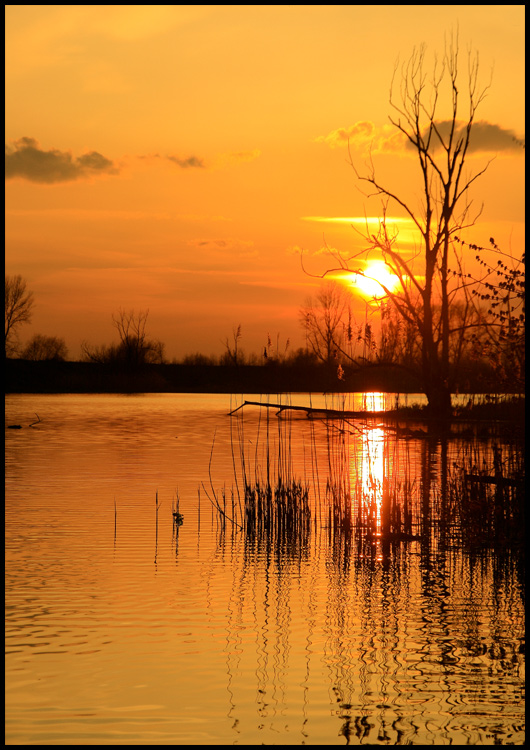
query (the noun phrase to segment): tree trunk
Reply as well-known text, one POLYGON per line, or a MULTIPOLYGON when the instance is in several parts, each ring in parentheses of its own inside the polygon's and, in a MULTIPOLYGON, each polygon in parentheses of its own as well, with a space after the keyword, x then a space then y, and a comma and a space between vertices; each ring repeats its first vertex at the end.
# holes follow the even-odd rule
POLYGON ((449 419, 452 413, 451 392, 447 382, 436 378, 436 382, 429 384, 426 388, 426 394, 428 399, 429 415, 434 418, 441 419, 449 419))

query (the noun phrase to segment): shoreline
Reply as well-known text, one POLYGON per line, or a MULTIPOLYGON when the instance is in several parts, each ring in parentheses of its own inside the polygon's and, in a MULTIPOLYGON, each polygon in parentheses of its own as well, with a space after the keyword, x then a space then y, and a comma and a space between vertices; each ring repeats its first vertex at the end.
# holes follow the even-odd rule
POLYGON ((419 393, 419 386, 415 379, 404 373, 394 374, 382 369, 369 373, 365 371, 356 372, 342 381, 337 378, 336 368, 274 365, 243 365, 239 366, 211 365, 154 364, 131 370, 96 363, 51 361, 8 360, 5 364, 5 393, 222 393, 325 392, 380 391, 411 393, 419 393))
MULTIPOLYGON (((15 359, 5 359, 4 394, 39 393, 273 393, 299 393, 308 392, 339 393, 376 391, 380 392, 410 394, 423 392, 417 378, 407 372, 386 366, 370 367, 346 373, 344 380, 339 380, 336 369, 323 366, 308 367, 279 364, 273 365, 244 365, 240 366, 163 364, 145 366, 133 371, 95 363, 58 361, 34 361, 15 359)), ((496 393, 495 383, 468 378, 460 383, 457 392, 480 395, 496 393)))

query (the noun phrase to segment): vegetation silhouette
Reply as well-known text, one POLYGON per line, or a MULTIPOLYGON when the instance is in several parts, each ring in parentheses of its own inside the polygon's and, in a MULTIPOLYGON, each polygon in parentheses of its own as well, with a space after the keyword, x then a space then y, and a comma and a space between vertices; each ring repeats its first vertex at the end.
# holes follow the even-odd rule
MULTIPOLYGON (((419 431, 409 438, 420 442, 422 467, 410 464, 405 451, 398 467, 389 458, 397 455, 397 443, 405 437, 397 430, 386 429, 380 467, 375 471, 375 458, 359 465, 355 440, 368 445, 381 418, 379 414, 361 416, 343 409, 307 409, 311 425, 310 444, 304 452, 303 467, 294 461, 292 443, 293 421, 302 408, 280 399, 278 403, 245 401, 229 414, 235 435, 231 439, 235 489, 216 492, 212 472, 213 442, 209 462, 209 490, 202 484, 223 529, 228 524, 245 534, 248 540, 260 540, 276 549, 302 550, 308 546, 312 528, 316 534, 325 530, 336 549, 350 557, 356 551, 364 557, 378 556, 389 557, 399 545, 415 542, 428 549, 434 544, 456 544, 470 550, 504 547, 519 550, 524 543, 525 500, 525 465, 522 433, 501 423, 490 423, 486 440, 481 438, 478 424, 463 417, 459 430, 434 436, 429 430, 419 431), (256 407, 260 409, 257 429, 249 441, 242 407, 256 407), (326 427, 326 456, 317 458, 314 424, 326 427), (265 429, 261 426, 263 408, 265 412, 265 429), (271 407, 276 412, 272 426, 271 407)), ((396 422, 404 418, 396 413, 396 422)))
POLYGON ((112 315, 113 324, 119 333, 120 342, 116 345, 91 346, 86 341, 82 342, 82 350, 85 361, 118 366, 131 370, 135 370, 147 364, 160 364, 165 361, 164 352, 164 344, 157 340, 147 338, 146 326, 149 310, 141 311, 137 313, 133 310, 126 312, 120 308, 117 314, 112 315))
POLYGON ((28 342, 22 350, 19 356, 23 359, 37 361, 45 361, 49 360, 64 361, 68 358, 68 350, 64 339, 54 336, 48 336, 40 334, 35 334, 28 342))
POLYGON ((477 111, 491 85, 479 85, 478 54, 469 52, 467 80, 461 82, 458 33, 453 33, 446 42, 441 64, 435 59, 430 79, 426 70, 424 45, 416 49, 400 69, 396 65, 390 91, 390 105, 394 113, 389 119, 403 142, 403 149, 414 154, 419 168, 419 182, 422 198, 421 205, 417 210, 406 196, 383 183, 377 176, 371 155, 367 174, 359 173, 349 149, 349 162, 359 180, 369 185, 372 191, 367 197, 378 196, 382 199, 382 211, 377 230, 372 230, 367 220, 365 231, 360 233, 365 245, 361 251, 348 256, 329 248, 334 265, 315 277, 337 272, 364 276, 363 263, 370 252, 376 250, 397 282, 395 289, 378 279, 372 279, 380 286, 391 315, 398 318, 418 342, 420 360, 421 386, 428 399, 431 416, 445 418, 451 415, 451 392, 454 388, 455 370, 465 340, 475 329, 485 327, 476 306, 470 305, 471 280, 464 270, 464 259, 456 235, 475 223, 482 209, 471 214, 470 188, 489 166, 489 162, 472 172, 469 160, 477 111), (390 206, 405 214, 421 239, 420 247, 406 253, 397 244, 399 234, 388 214, 390 206), (439 111, 445 101, 449 101, 449 117, 439 111), (396 93, 395 81, 398 69, 402 77, 396 93), (462 102, 467 109, 462 121, 462 102))
POLYGON ((22 324, 31 322, 34 303, 33 292, 27 290, 27 283, 20 274, 16 275, 11 275, 5 274, 5 357, 10 356, 16 353, 18 345, 17 338, 17 330, 22 324))

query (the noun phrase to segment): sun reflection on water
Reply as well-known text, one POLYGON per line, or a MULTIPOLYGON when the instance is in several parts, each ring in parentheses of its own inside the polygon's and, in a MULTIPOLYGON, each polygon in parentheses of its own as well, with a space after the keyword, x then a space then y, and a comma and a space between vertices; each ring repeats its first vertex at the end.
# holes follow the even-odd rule
POLYGON ((366 532, 377 549, 371 551, 376 553, 376 559, 381 559, 382 555, 379 544, 382 532, 383 496, 386 477, 385 467, 387 456, 385 431, 380 427, 372 427, 368 426, 363 429, 357 454, 353 453, 351 468, 351 485, 356 488, 354 495, 354 502, 357 506, 357 513, 366 532))
MULTIPOLYGON (((389 479, 389 448, 388 433, 382 426, 366 423, 362 430, 359 443, 351 455, 351 486, 356 488, 352 501, 357 505, 357 512, 361 525, 370 541, 370 556, 379 561, 383 558, 381 545, 383 514, 384 489, 389 479)), ((386 405, 385 394, 380 392, 368 392, 363 394, 362 410, 368 412, 379 412, 384 410, 386 405)))
POLYGON ((383 411, 385 408, 385 394, 381 392, 366 392, 362 394, 362 410, 368 412, 372 412, 383 411))
MULTIPOLYGON (((481 465, 483 443, 455 443, 444 460, 443 446, 423 438, 398 436, 377 413, 361 418, 280 420, 257 411, 249 413, 241 434, 248 478, 256 484, 269 469, 312 483, 313 501, 311 523, 240 528, 216 518, 204 492, 215 488, 227 514, 235 513, 229 487, 235 473, 226 404, 218 395, 198 408, 191 395, 125 397, 23 397, 6 400, 10 411, 47 414, 40 429, 9 435, 6 463, 6 708, 8 744, 74 743, 113 742, 118 736, 142 744, 492 744, 521 744, 524 740, 524 561, 514 547, 478 549, 485 520, 474 505, 454 523, 462 498, 450 494, 448 463, 467 451, 481 465), (184 524, 175 527, 171 503, 177 479, 184 524), (197 477, 207 479, 210 461, 213 478, 197 498, 197 477), (217 429, 213 461, 209 442, 217 429), (330 478, 329 510, 325 486, 330 478)), ((385 394, 351 394, 349 406, 377 411, 393 397, 385 394)), ((497 537, 498 521, 492 501, 490 522, 497 537)))

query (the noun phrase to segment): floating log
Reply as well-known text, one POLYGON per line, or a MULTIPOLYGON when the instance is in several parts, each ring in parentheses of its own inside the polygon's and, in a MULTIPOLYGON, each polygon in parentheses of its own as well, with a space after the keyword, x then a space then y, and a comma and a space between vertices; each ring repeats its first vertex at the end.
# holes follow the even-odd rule
POLYGON ((245 400, 240 406, 228 413, 231 416, 244 406, 250 405, 277 409, 276 415, 280 415, 284 411, 301 411, 305 412, 308 418, 318 415, 323 415, 327 417, 352 419, 356 418, 377 417, 393 417, 392 413, 388 411, 349 411, 337 409, 330 409, 323 407, 317 407, 290 405, 266 402, 249 401, 245 400))
POLYGON ((500 486, 510 486, 521 487, 524 483, 524 479, 513 479, 501 476, 483 475, 469 474, 465 474, 465 481, 486 484, 494 484, 500 486))
MULTIPOLYGON (((22 425, 18 424, 14 424, 10 425, 6 425, 8 429, 22 429, 22 425)), ((39 415, 35 413, 37 417, 37 421, 35 421, 29 424, 29 427, 33 427, 35 425, 40 423, 41 421, 39 415)))

